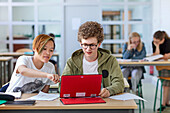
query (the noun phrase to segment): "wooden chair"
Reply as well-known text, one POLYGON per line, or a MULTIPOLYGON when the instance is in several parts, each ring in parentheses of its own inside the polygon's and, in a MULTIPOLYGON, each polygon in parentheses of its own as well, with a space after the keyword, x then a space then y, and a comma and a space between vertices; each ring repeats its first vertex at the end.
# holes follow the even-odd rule
POLYGON ((32 52, 32 50, 27 48, 22 48, 15 51, 21 53, 26 52, 32 52))
MULTIPOLYGON (((138 96, 142 98, 143 98, 142 84, 141 80, 144 79, 144 75, 142 75, 142 77, 139 82, 137 86, 138 90, 138 96)), ((141 113, 141 100, 138 101, 140 102, 136 104, 139 104, 139 113, 141 113)), ((129 76, 128 79, 129 84, 131 85, 131 76, 129 76)), ((144 105, 144 101, 142 99, 143 110, 145 108, 144 105)), ((131 87, 131 86, 130 85, 130 87, 131 87)))
MULTIPOLYGON (((155 111, 156 106, 157 94, 159 84, 159 80, 161 82, 161 86, 160 97, 160 113, 161 113, 162 107, 162 93, 163 87, 162 89, 163 83, 163 81, 166 80, 170 80, 170 77, 164 77, 158 76, 158 78, 156 88, 155 94, 154 105, 153 110, 155 111)), ((170 66, 156 66, 156 69, 159 71, 165 69, 170 71, 170 66)), ((160 74, 159 73, 159 75, 160 75, 160 74)))

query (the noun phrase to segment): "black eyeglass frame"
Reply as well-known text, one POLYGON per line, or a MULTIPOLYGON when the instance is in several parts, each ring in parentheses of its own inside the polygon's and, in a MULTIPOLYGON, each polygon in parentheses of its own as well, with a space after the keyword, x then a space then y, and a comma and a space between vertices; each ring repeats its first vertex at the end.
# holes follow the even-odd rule
POLYGON ((81 47, 85 49, 88 49, 86 48, 90 47, 90 49, 94 50, 94 48, 95 50, 98 44, 97 45, 93 44, 81 44, 81 47))

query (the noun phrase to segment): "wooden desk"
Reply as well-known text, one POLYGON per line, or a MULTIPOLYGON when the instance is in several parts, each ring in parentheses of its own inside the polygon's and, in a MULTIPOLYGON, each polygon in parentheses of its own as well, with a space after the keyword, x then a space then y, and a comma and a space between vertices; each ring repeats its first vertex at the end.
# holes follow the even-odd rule
MULTIPOLYGON (((122 54, 111 54, 115 57, 118 58, 122 58, 122 54)), ((153 54, 148 54, 146 55, 147 57, 152 55, 153 54)))
MULTIPOLYGON (((64 105, 59 101, 61 100, 57 99, 53 101, 36 101, 36 104, 32 106, 12 105, 0 105, 0 112, 5 113, 11 113, 15 112, 22 113, 48 113, 69 113, 134 113, 134 109, 137 109, 137 106, 134 100, 123 101, 106 98, 107 99, 103 99, 107 102, 106 103, 98 104, 88 104, 70 105, 64 105)), ((31 96, 33 96, 36 94, 24 94, 23 96, 22 94, 22 99, 25 99, 31 96)))
POLYGON ((11 67, 11 60, 14 58, 12 57, 0 57, 0 79, 1 83, 0 81, 0 87, 2 87, 2 85, 9 81, 11 76, 11 70, 12 72, 11 67))
MULTIPOLYGON (((25 54, 25 52, 21 53, 17 52, 6 52, 4 53, 0 53, 0 56, 5 56, 18 58, 20 56, 25 55, 29 55, 30 56, 34 54, 25 54)), ((55 56, 57 61, 57 68, 58 66, 57 72, 59 68, 59 54, 57 53, 53 53, 53 56, 55 56)))
POLYGON ((154 61, 150 62, 146 61, 137 62, 131 61, 118 61, 119 65, 124 66, 152 66, 150 65, 157 66, 169 66, 170 65, 170 61, 169 60, 167 61, 154 61))

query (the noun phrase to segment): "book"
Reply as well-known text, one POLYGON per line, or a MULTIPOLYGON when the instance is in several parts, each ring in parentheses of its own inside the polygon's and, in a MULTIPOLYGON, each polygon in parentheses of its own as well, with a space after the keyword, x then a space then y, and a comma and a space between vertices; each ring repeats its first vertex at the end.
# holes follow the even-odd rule
POLYGON ((17 99, 21 98, 22 93, 20 92, 4 92, 6 93, 0 92, 0 94, 5 94, 3 95, 7 94, 5 95, 11 95, 15 97, 17 99))
POLYGON ((145 61, 150 61, 148 62, 153 61, 154 61, 159 59, 163 57, 164 56, 160 54, 158 55, 150 56, 143 59, 145 61))
POLYGON ((23 100, 21 101, 8 101, 4 104, 7 105, 34 105, 35 104, 35 100, 23 100))

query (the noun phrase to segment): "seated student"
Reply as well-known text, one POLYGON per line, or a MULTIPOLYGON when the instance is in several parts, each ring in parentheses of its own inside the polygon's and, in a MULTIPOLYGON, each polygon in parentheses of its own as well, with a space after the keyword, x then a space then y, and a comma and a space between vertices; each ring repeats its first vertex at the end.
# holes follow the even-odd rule
MULTIPOLYGON (((58 66, 57 67, 57 62, 51 58, 49 61, 50 62, 55 66, 56 73, 60 76, 60 72, 58 66)), ((55 35, 53 33, 49 33, 48 35, 54 38, 55 38, 55 35)))
MULTIPOLYGON (((153 50, 153 55, 161 54, 164 55, 163 59, 165 60, 170 59, 170 39, 166 32, 164 31, 158 31, 154 33, 153 38, 152 46, 153 50)), ((169 93, 170 85, 170 81, 165 80, 163 83, 163 94, 162 109, 161 109, 162 111, 165 110, 166 106, 169 107, 170 107, 169 100, 169 93)), ((160 70, 159 73, 160 75, 158 76, 166 77, 170 77, 170 70, 164 69, 162 70, 160 70)), ((159 111, 160 109, 161 108, 156 109, 159 111)))
POLYGON ((9 86, 6 91, 7 92, 17 92, 21 91, 23 93, 30 93, 42 91, 44 92, 48 92, 49 88, 49 85, 59 82, 59 77, 56 73, 55 75, 55 70, 54 65, 49 62, 49 60, 51 57, 53 53, 55 46, 54 39, 49 36, 44 34, 40 34, 33 40, 33 44, 32 48, 34 52, 34 55, 32 56, 20 56, 17 60, 15 68, 11 78, 9 86))
POLYGON ((71 57, 67 62, 63 72, 63 75, 74 74, 102 74, 102 70, 107 70, 108 72, 108 76, 102 81, 104 81, 102 85, 103 87, 99 95, 102 97, 108 97, 115 94, 120 93, 124 91, 124 85, 123 76, 119 65, 115 57, 111 55, 110 51, 103 49, 99 48, 104 38, 103 30, 102 26, 98 23, 96 22, 88 21, 80 26, 78 33, 78 40, 82 49, 80 49, 74 52, 71 57))
MULTIPOLYGON (((141 40, 140 35, 136 32, 132 32, 129 36, 129 41, 125 43, 125 44, 123 48, 123 59, 144 59, 142 58, 146 57, 146 52, 144 43, 141 42, 141 40)), ((132 90, 135 94, 136 93, 137 83, 138 85, 140 78, 141 80, 142 75, 145 70, 144 71, 144 67, 128 67, 126 66, 122 67, 121 66, 123 75, 127 80, 130 75, 131 75, 131 78, 132 90)))

